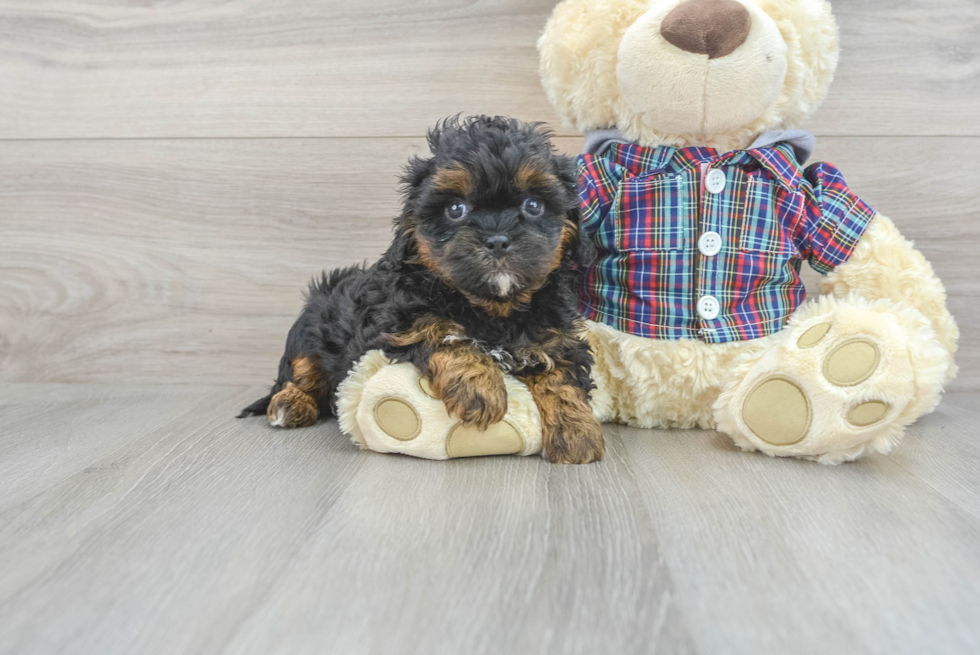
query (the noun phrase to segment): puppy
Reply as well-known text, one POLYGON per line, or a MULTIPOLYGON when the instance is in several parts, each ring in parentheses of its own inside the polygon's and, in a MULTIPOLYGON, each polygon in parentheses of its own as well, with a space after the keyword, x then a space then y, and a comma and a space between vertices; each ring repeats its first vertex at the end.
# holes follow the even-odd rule
POLYGON ((394 242, 376 265, 335 270, 311 284, 305 309, 289 333, 277 380, 268 395, 243 411, 241 417, 266 414, 273 426, 306 427, 335 412, 335 389, 365 352, 381 348, 393 361, 414 363, 451 414, 466 424, 482 429, 503 419, 508 407, 503 372, 511 373, 527 385, 541 413, 545 457, 555 463, 584 464, 604 457, 603 434, 589 407, 592 358, 576 309, 576 264, 587 261, 588 249, 580 234, 576 170, 572 159, 554 153, 547 130, 506 118, 481 116, 443 121, 427 135, 432 157, 411 160, 403 177, 404 210, 396 221, 394 242))

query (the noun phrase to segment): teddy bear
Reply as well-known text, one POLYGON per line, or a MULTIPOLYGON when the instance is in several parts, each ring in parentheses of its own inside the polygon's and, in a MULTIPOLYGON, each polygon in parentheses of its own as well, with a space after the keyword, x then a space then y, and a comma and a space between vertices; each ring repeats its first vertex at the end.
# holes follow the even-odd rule
MULTIPOLYGON (((538 43, 541 76, 547 96, 564 123, 586 135, 579 162, 582 228, 598 254, 581 272, 580 306, 595 359, 592 407, 598 420, 647 427, 718 429, 743 450, 836 464, 894 448, 908 425, 937 406, 944 387, 956 376, 957 325, 946 307, 945 289, 931 266, 885 215, 875 211, 848 187, 841 171, 827 163, 805 166, 816 139, 799 127, 814 113, 829 89, 838 61, 838 32, 830 4, 824 0, 565 0, 557 5, 538 43), (804 261, 823 276, 818 297, 808 300, 799 270, 804 261)), ((362 447, 435 459, 498 454, 532 455, 541 451, 540 419, 528 392, 517 380, 508 378, 509 412, 504 421, 479 434, 452 419, 409 364, 393 365, 379 351, 365 357, 338 392, 340 426, 362 447)))

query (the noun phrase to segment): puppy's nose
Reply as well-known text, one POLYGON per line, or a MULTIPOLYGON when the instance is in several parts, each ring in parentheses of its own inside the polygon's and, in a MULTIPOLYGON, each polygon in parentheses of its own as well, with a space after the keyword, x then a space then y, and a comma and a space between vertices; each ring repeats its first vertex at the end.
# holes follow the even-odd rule
POLYGON ((509 237, 502 235, 495 235, 486 239, 485 244, 488 249, 497 257, 503 256, 509 249, 511 244, 509 237))
POLYGON ((661 26, 661 34, 670 43, 683 50, 698 54, 707 54, 711 60, 729 55, 745 42, 751 29, 752 21, 751 16, 745 6, 735 0, 688 0, 678 6, 665 17, 661 26))

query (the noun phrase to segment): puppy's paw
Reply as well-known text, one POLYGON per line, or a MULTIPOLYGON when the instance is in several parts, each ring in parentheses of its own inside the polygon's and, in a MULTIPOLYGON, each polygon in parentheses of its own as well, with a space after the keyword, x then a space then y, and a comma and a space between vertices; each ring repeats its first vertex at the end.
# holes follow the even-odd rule
POLYGON ((544 425, 544 455, 547 460, 556 464, 586 464, 604 459, 605 451, 604 437, 601 426, 590 413, 576 412, 557 416, 555 421, 544 425))
POLYGON ((441 396, 449 414, 460 419, 464 426, 485 430, 491 425, 501 422, 507 413, 508 405, 506 388, 502 376, 498 382, 488 375, 475 380, 463 380, 451 382, 443 387, 441 396))
POLYGON ((297 387, 294 383, 290 382, 286 387, 271 399, 267 412, 267 416, 271 425, 275 427, 292 428, 315 426, 319 418, 319 410, 315 399, 297 387))
POLYGON ((435 396, 443 400, 450 415, 460 419, 464 425, 482 430, 503 420, 507 412, 507 392, 502 371, 487 357, 467 347, 435 352, 430 359, 431 387, 435 396))

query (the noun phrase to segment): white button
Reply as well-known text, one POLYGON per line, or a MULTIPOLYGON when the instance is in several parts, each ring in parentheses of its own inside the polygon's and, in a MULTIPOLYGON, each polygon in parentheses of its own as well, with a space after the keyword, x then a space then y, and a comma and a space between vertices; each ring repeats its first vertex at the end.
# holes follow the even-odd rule
POLYGON ((712 257, 718 254, 722 247, 722 238, 720 234, 714 231, 704 232, 699 239, 698 244, 699 251, 704 255, 708 257, 712 257))
POLYGON ((703 320, 713 320, 718 317, 720 310, 720 303, 714 296, 704 296, 699 301, 697 307, 698 313, 703 320))
POLYGON ((713 194, 719 194, 726 188, 727 182, 727 178, 724 172, 719 169, 712 169, 706 176, 705 184, 708 191, 713 194))

